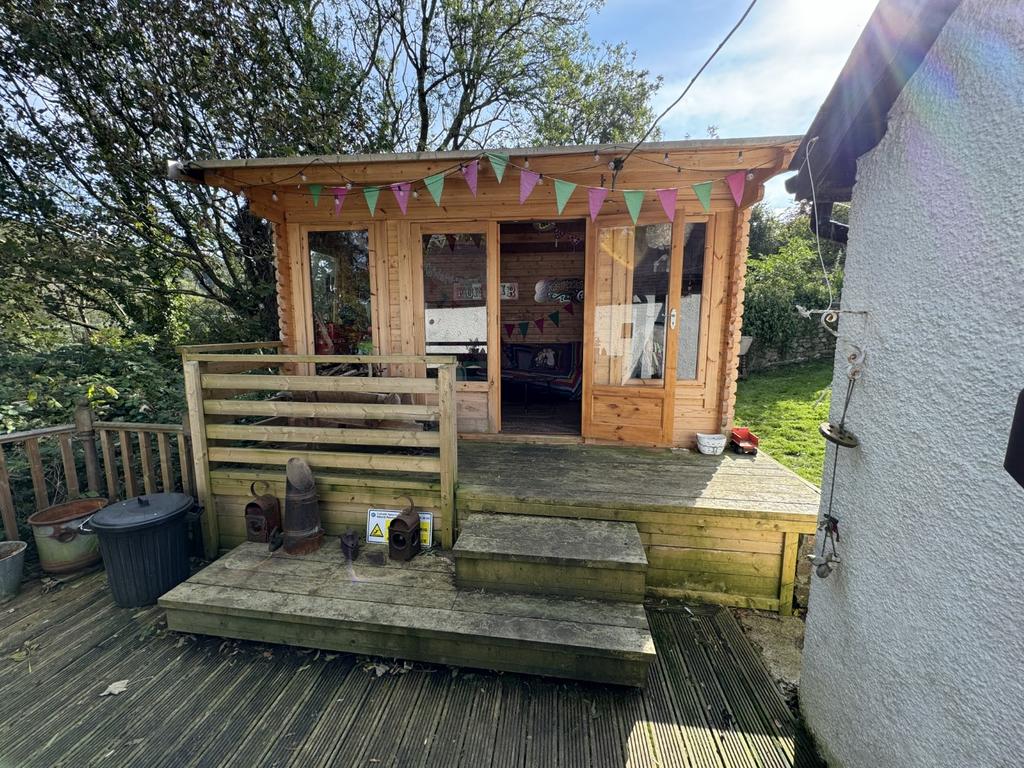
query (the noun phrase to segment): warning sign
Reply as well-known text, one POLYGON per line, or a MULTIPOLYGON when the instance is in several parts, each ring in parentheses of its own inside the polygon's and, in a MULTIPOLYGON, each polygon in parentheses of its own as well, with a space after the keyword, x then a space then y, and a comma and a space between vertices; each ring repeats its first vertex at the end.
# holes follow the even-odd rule
MULTIPOLYGON (((400 514, 400 510, 376 509, 370 508, 367 515, 367 530, 366 539, 368 543, 387 543, 388 528, 391 521, 400 514)), ((433 516, 431 512, 419 511, 420 522, 421 544, 423 549, 431 548, 432 544, 432 528, 433 516)))

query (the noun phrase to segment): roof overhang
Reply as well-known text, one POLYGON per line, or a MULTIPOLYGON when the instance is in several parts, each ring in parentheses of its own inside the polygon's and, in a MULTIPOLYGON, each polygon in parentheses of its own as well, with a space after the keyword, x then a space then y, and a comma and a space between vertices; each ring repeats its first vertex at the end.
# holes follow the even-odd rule
POLYGON ((917 69, 951 15, 962 0, 880 0, 838 78, 812 123, 791 162, 790 169, 799 173, 786 181, 786 188, 800 200, 812 198, 811 180, 806 161, 809 152, 815 195, 819 200, 849 201, 855 180, 857 159, 878 144, 886 130, 889 111, 905 84, 917 69))

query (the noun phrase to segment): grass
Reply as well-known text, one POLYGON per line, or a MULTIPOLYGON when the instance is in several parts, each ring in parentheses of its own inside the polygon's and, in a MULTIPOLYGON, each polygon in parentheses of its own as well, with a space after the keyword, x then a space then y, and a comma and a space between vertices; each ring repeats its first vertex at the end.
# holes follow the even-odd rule
POLYGON ((760 439, 760 446, 774 458, 814 484, 820 486, 825 449, 825 441, 818 432, 818 424, 828 417, 830 397, 828 390, 832 376, 832 361, 823 361, 779 368, 771 371, 752 374, 738 385, 735 420, 737 425, 749 427, 760 439))

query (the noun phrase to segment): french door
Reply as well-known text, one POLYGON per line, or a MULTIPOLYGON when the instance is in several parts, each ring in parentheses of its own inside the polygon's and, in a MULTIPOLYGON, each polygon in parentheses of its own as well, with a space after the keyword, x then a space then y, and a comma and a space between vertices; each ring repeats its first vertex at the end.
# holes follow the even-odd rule
POLYGON ((629 217, 600 217, 588 223, 584 338, 583 437, 591 439, 666 446, 672 442, 682 253, 682 214, 672 223, 665 220, 640 220, 635 226, 629 217))

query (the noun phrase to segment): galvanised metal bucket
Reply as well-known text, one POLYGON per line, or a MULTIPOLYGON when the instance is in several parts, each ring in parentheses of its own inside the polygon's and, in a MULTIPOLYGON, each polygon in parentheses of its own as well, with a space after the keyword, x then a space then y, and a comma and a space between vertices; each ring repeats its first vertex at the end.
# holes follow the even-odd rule
POLYGON ((96 537, 83 534, 80 529, 82 524, 97 511, 108 505, 108 499, 84 498, 46 508, 31 515, 27 521, 32 528, 41 566, 48 573, 70 573, 100 562, 100 550, 96 537))
POLYGON ((0 542, 0 603, 16 596, 20 590, 24 564, 25 550, 28 543, 21 541, 0 542))

